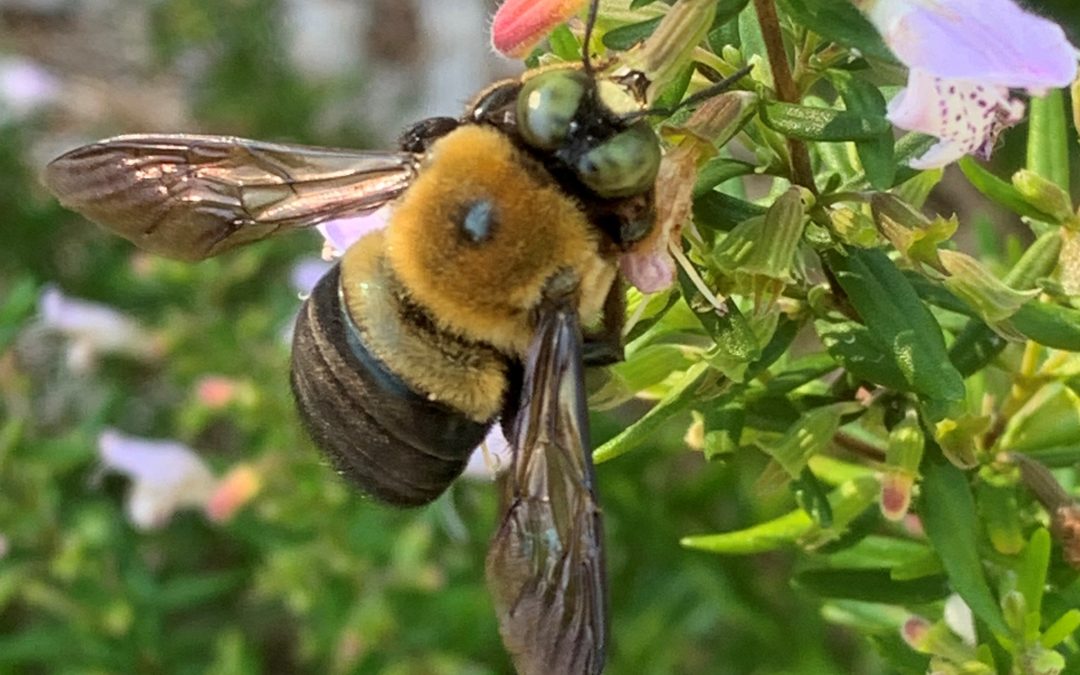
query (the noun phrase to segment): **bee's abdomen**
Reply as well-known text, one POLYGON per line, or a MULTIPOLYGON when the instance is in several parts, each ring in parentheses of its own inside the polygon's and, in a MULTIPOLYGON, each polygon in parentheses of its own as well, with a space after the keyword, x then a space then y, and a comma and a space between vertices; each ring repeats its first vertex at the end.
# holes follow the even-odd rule
POLYGON ((312 438, 328 456, 337 469, 372 496, 387 503, 406 506, 426 504, 438 496, 461 474, 473 449, 481 443, 490 425, 473 421, 459 411, 416 392, 371 353, 340 303, 338 267, 321 280, 302 308, 294 336, 291 380, 299 411, 312 438))

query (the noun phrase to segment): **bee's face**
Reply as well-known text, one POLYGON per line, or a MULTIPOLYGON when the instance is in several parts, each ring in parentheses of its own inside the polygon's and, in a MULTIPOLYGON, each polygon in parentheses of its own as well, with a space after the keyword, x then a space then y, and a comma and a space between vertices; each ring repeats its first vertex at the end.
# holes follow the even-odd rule
POLYGON ((545 71, 526 80, 516 98, 516 125, 521 138, 536 151, 550 154, 585 187, 598 197, 605 199, 625 198, 646 193, 652 188, 659 166, 661 154, 659 139, 643 119, 627 123, 612 112, 602 100, 599 85, 581 70, 562 68, 545 71))

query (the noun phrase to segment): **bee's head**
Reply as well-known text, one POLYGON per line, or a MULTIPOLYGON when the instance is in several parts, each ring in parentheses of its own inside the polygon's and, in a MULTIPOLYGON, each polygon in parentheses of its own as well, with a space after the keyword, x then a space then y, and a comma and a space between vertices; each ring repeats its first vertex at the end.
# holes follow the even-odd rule
POLYGON ((640 118, 630 121, 612 111, 614 101, 628 97, 615 82, 594 79, 590 71, 574 68, 548 69, 526 80, 517 94, 515 105, 515 123, 520 138, 539 155, 547 157, 596 196, 603 199, 619 199, 644 194, 653 187, 661 156, 660 141, 646 121, 640 118))

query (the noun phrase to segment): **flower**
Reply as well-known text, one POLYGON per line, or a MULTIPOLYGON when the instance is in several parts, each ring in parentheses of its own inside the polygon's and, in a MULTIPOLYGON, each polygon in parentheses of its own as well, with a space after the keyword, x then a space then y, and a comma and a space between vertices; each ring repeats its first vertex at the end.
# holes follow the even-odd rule
POLYGON ((258 476, 248 467, 241 464, 219 481, 207 465, 191 448, 177 441, 148 439, 125 435, 113 429, 105 429, 98 438, 98 454, 106 469, 129 476, 133 483, 126 505, 128 517, 136 527, 146 530, 159 528, 166 524, 175 512, 183 508, 201 508, 214 522, 224 522, 259 490, 258 476))
POLYGON ((1022 119, 1024 103, 1010 96, 1009 88, 1019 88, 1037 95, 1048 88, 1068 86, 1077 74, 1077 54, 1059 25, 1023 10, 1012 0, 864 0, 858 3, 896 56, 910 69, 908 85, 889 105, 888 118, 898 127, 937 136, 941 141, 910 165, 922 169, 943 166, 968 153, 987 157, 1001 131, 1022 119))
POLYGON ((48 285, 39 298, 38 308, 41 322, 44 327, 62 334, 70 339, 68 354, 69 365, 77 372, 84 372, 91 368, 100 354, 121 354, 138 358, 152 358, 160 355, 161 346, 158 340, 131 318, 109 306, 66 296, 57 288, 48 285))
POLYGON ((241 385, 236 379, 218 375, 206 375, 197 381, 195 387, 195 398, 208 409, 216 410, 224 408, 235 400, 240 391, 241 385))
POLYGON ((318 282, 333 266, 330 262, 319 258, 310 257, 301 259, 294 264, 290 272, 290 283, 300 294, 305 296, 313 290, 318 282))
POLYGON ((507 0, 498 9, 493 18, 491 29, 491 43, 494 50, 502 55, 513 58, 523 58, 554 28, 577 14, 586 4, 585 0, 507 0))
POLYGON ((492 480, 500 473, 510 466, 512 459, 512 452, 509 442, 505 437, 502 431, 501 424, 496 423, 491 429, 482 444, 474 450, 462 476, 480 480, 492 480))
POLYGON ((17 117, 23 117, 42 107, 49 105, 58 98, 60 91, 59 81, 35 61, 21 58, 6 57, 0 60, 0 121, 4 121, 5 112, 17 117))
POLYGON ((388 207, 383 207, 372 212, 358 216, 334 219, 321 224, 316 227, 325 239, 323 258, 328 260, 342 255, 349 247, 363 236, 371 232, 384 228, 387 224, 390 212, 388 207))

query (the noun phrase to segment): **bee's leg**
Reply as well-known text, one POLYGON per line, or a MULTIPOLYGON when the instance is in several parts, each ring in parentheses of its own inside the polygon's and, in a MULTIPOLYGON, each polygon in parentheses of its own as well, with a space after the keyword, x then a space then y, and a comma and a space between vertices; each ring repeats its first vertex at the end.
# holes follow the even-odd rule
POLYGON ((624 360, 624 348, 622 331, 624 327, 626 310, 625 299, 625 287, 619 278, 612 285, 605 299, 601 326, 596 331, 585 331, 583 338, 583 361, 586 366, 601 366, 614 364, 624 360))
POLYGON ((398 144, 404 152, 422 153, 426 152, 434 141, 457 128, 461 124, 457 119, 449 117, 432 117, 420 121, 405 129, 398 139, 398 144))

